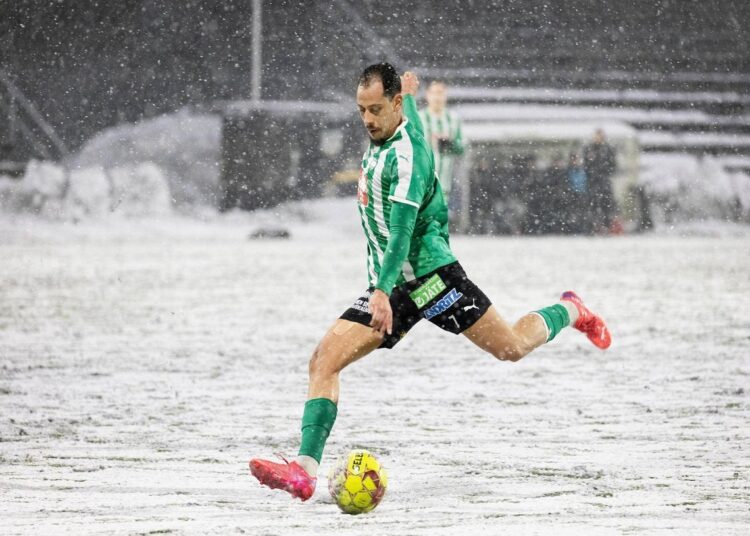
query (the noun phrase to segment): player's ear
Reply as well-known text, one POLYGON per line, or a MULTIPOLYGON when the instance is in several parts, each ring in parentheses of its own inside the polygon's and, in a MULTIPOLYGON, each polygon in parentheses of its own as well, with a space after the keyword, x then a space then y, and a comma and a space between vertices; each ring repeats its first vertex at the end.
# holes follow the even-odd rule
POLYGON ((393 106, 395 111, 402 111, 403 97, 400 93, 396 95, 395 95, 392 100, 393 106))

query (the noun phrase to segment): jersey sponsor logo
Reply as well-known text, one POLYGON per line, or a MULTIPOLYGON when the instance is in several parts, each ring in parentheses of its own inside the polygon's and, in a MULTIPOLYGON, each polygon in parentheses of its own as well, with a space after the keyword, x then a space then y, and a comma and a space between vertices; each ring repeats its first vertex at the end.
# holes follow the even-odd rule
POLYGON ((425 306, 441 292, 446 289, 446 286, 438 274, 435 274, 414 291, 409 294, 410 298, 412 299, 419 309, 425 306))
POLYGON ((445 311, 460 299, 463 295, 454 288, 436 303, 423 312, 425 318, 429 319, 445 311))
POLYGON ((358 201, 362 206, 367 207, 369 203, 369 198, 367 192, 367 178, 365 170, 361 168, 361 171, 358 183, 358 201))

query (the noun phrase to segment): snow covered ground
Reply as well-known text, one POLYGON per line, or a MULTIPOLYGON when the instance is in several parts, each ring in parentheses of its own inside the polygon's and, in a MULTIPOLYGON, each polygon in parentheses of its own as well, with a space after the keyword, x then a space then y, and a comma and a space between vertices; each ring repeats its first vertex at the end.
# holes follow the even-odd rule
POLYGON ((261 487, 247 475, 250 456, 296 452, 308 357, 322 333, 364 288, 364 245, 351 205, 285 208, 276 219, 294 223, 290 240, 247 240, 255 225, 275 223, 273 215, 234 214, 205 221, 181 219, 63 223, 20 217, 0 219, 0 532, 4 534, 225 534, 280 535, 359 534, 410 535, 514 534, 747 534, 750 530, 750 326, 746 305, 750 295, 750 242, 747 235, 687 238, 661 235, 609 238, 454 238, 455 247, 466 269, 509 319, 554 301, 557 292, 573 287, 609 320, 616 341, 608 353, 597 352, 578 332, 568 332, 517 364, 498 363, 463 340, 423 322, 394 350, 377 352, 344 372, 340 411, 323 463, 323 474, 348 448, 365 447, 377 453, 390 470, 390 488, 382 505, 369 516, 340 515, 321 482, 315 498, 303 504, 261 487))

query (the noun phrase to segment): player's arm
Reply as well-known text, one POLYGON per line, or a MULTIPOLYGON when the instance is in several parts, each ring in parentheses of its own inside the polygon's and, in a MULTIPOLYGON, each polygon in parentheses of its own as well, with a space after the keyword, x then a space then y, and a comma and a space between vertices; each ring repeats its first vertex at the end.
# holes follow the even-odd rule
POLYGON ((418 89, 419 83, 418 77, 413 72, 407 71, 401 76, 403 105, 404 114, 410 122, 415 125, 420 134, 424 136, 424 129, 419 114, 415 97, 418 89))
POLYGON ((419 115, 415 98, 409 94, 403 96, 403 104, 404 114, 412 124, 413 123, 421 135, 424 136, 424 129, 419 115))
POLYGON ((408 255, 416 221, 418 210, 415 206, 401 202, 392 203, 389 225, 390 237, 386 248, 376 288, 389 295, 393 289, 408 255))
POLYGON ((389 296, 400 274, 404 263, 408 256, 418 211, 415 205, 395 201, 392 205, 389 223, 390 236, 384 254, 383 260, 375 290, 369 301, 369 306, 372 317, 371 326, 382 333, 392 334, 392 311, 390 305, 389 296))

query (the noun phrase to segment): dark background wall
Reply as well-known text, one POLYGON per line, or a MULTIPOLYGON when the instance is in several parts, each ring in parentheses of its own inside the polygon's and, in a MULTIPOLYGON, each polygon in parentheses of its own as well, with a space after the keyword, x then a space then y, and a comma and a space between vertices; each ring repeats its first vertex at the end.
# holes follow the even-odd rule
MULTIPOLYGON (((358 70, 370 60, 386 58, 388 46, 404 64, 426 68, 472 68, 497 70, 488 84, 629 87, 710 87, 718 79, 735 90, 733 75, 750 73, 749 35, 750 3, 743 0, 675 0, 620 2, 518 0, 512 1, 417 2, 408 4, 397 1, 304 2, 284 0, 263 2, 263 97, 271 99, 333 99, 349 93, 358 70), (387 45, 379 50, 363 37, 369 30, 387 45), (675 73, 711 73, 711 76, 674 77, 675 73)), ((187 104, 199 105, 221 99, 247 98, 250 94, 251 2, 235 0, 120 0, 116 2, 0 0, 0 64, 73 149, 104 127, 178 109, 187 104)))

